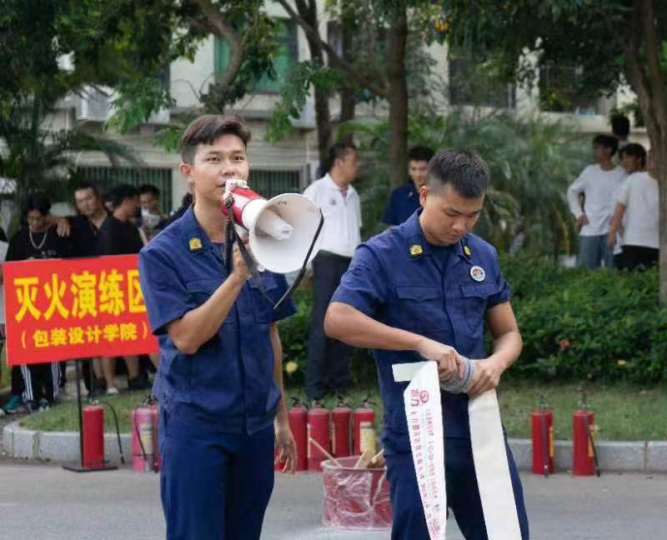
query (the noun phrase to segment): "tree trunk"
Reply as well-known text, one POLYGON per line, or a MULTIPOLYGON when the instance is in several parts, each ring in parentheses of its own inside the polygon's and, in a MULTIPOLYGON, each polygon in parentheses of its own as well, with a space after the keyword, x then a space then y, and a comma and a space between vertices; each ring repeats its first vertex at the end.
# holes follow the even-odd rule
POLYGON ((659 300, 661 305, 667 305, 667 96, 659 62, 659 51, 660 43, 656 26, 653 0, 635 0, 631 23, 622 30, 629 31, 628 37, 623 44, 626 77, 637 97, 641 111, 645 121, 653 155, 654 168, 659 184, 660 192, 659 199, 660 267, 659 276, 659 300), (641 54, 642 49, 645 56, 641 54))
MULTIPOLYGON (((318 146, 318 154, 321 168, 325 163, 328 158, 328 150, 331 144, 332 138, 332 126, 330 109, 329 104, 330 92, 314 85, 315 112, 318 146)), ((308 0, 307 4, 305 0, 297 0, 295 4, 299 14, 308 24, 312 29, 319 29, 317 9, 317 3, 313 0, 308 0)), ((314 39, 314 36, 306 34, 312 61, 324 66, 324 54, 320 39, 314 39)))
MULTIPOLYGON (((353 47, 353 36, 356 26, 354 19, 348 15, 346 18, 346 12, 345 5, 348 0, 344 0, 342 9, 343 15, 341 30, 342 50, 343 59, 351 64, 354 60, 353 47)), ((341 106, 340 115, 340 123, 348 122, 354 120, 356 111, 356 103, 355 90, 353 85, 348 85, 343 88, 340 93, 341 106)), ((347 141, 352 143, 352 133, 347 137, 351 140, 347 141)))
POLYGON ((407 19, 405 7, 398 9, 392 26, 388 32, 387 57, 387 67, 390 139, 389 150, 389 184, 392 189, 397 187, 405 182, 407 171, 407 136, 408 114, 408 94, 405 70, 405 54, 408 31, 407 19))

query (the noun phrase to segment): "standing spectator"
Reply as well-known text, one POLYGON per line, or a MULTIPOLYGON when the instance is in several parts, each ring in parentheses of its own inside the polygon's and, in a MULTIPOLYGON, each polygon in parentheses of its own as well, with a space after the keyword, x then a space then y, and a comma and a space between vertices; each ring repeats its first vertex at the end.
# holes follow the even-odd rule
POLYGON ((593 141, 593 157, 596 164, 587 166, 569 188, 567 194, 570 209, 576 220, 576 226, 580 228, 579 265, 593 270, 603 265, 607 267, 613 267, 612 250, 608 249, 607 240, 609 225, 613 209, 613 192, 621 183, 626 175, 622 168, 613 164, 612 160, 617 148, 617 138, 606 135, 597 135, 593 141))
POLYGON ((406 184, 393 190, 384 213, 383 222, 389 225, 399 225, 407 220, 416 210, 420 208, 420 197, 419 192, 421 187, 426 184, 428 163, 434 153, 432 149, 424 146, 415 146, 408 151, 408 174, 409 178, 406 184))
MULTIPOLYGON (((51 225, 49 220, 51 204, 50 200, 43 194, 35 194, 28 197, 22 214, 26 224, 10 239, 6 261, 20 261, 32 259, 49 259, 70 257, 72 248, 68 239, 59 236, 56 232, 57 226, 51 225)), ((22 375, 23 401, 29 412, 48 408, 55 400, 58 394, 60 383, 60 367, 58 362, 19 366, 22 375)))
POLYGON ((623 267, 629 270, 644 269, 658 263, 659 255, 659 188, 651 153, 650 152, 646 172, 642 171, 631 174, 623 183, 615 194, 617 203, 607 240, 609 247, 613 247, 617 239, 617 234, 624 222, 623 239, 623 267))
POLYGON ((332 296, 351 261, 354 251, 361 241, 360 230, 362 224, 360 202, 358 194, 351 184, 357 177, 359 166, 359 153, 354 145, 347 143, 338 143, 329 150, 329 173, 306 188, 304 195, 318 205, 322 210, 325 220, 321 236, 321 249, 312 262, 314 295, 309 338, 305 383, 306 393, 310 399, 320 400, 327 390, 336 393, 346 393, 350 382, 350 361, 352 349, 340 341, 325 337, 323 325, 326 310, 332 296))
POLYGON ((149 184, 145 184, 139 187, 139 195, 141 207, 142 228, 149 242, 157 232, 157 227, 165 217, 160 208, 160 191, 155 185, 149 184))
MULTIPOLYGON (((71 235, 74 248, 74 255, 78 257, 94 257, 106 255, 121 255, 137 253, 138 244, 136 238, 128 233, 128 225, 108 213, 102 203, 102 198, 96 186, 92 184, 86 184, 78 187, 75 192, 75 203, 78 215, 69 218, 71 229, 71 235)), ((115 377, 110 362, 94 362, 96 380, 93 380, 88 363, 84 363, 84 377, 88 390, 94 392, 106 387, 107 394, 113 395, 118 393, 115 381, 115 377)), ((138 362, 126 361, 128 372, 128 384, 132 383, 134 378, 139 375, 138 362)))

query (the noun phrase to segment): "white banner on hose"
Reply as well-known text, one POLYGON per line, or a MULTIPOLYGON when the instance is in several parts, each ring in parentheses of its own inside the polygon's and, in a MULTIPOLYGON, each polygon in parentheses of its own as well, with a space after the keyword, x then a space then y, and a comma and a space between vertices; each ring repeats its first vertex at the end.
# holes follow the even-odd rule
POLYGON ((414 376, 404 393, 404 400, 411 448, 420 495, 431 540, 446 540, 447 505, 445 475, 444 437, 440 388, 437 366, 435 362, 429 361, 424 364, 414 376))
POLYGON ((492 540, 522 540, 510 473, 496 390, 491 390, 469 400, 469 416, 472 452, 488 538, 492 540))

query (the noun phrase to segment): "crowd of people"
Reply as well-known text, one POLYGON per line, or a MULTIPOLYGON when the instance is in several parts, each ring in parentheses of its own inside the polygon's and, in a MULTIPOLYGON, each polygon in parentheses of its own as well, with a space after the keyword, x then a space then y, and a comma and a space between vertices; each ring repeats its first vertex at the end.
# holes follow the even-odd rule
POLYGON ((592 141, 592 151, 594 163, 586 167, 568 189, 567 196, 569 205, 579 231, 579 244, 578 265, 592 270, 601 267, 633 270, 641 270, 657 264, 659 257, 659 190, 651 152, 647 152, 641 144, 627 142, 619 147, 621 140, 611 135, 598 135, 592 141))
MULTIPOLYGON (((20 261, 32 259, 81 258, 114 255, 137 254, 157 233, 171 222, 172 218, 165 216, 160 209, 160 191, 156 186, 148 184, 137 187, 122 183, 102 194, 96 185, 89 183, 76 187, 73 203, 77 213, 66 217, 57 217, 51 213, 51 202, 46 195, 39 193, 29 194, 21 211, 19 228, 8 241, 2 232, 0 243, 5 242, 6 250, 5 261, 20 261)), ((66 362, 16 366, 11 368, 11 394, 0 413, 33 412, 49 408, 59 397, 65 386, 66 362)), ((148 373, 155 371, 159 363, 159 355, 129 356, 123 358, 123 366, 117 366, 116 357, 112 356, 89 359, 83 362, 84 382, 89 394, 119 394, 117 375, 126 373, 128 390, 140 390, 150 388, 148 373)), ((2 330, 4 334, 4 302, 2 302, 2 330)))

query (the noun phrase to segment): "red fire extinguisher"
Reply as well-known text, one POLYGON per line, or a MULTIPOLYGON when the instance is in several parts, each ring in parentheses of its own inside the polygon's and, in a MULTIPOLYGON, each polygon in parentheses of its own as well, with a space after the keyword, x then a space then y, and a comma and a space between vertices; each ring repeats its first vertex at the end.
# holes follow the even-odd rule
POLYGON ((330 451, 330 422, 329 411, 324 408, 321 404, 317 403, 307 412, 307 428, 308 444, 307 449, 308 470, 312 470, 321 471, 321 462, 328 459, 326 455, 314 444, 311 441, 312 438, 319 446, 328 452, 330 451))
POLYGON ((159 471, 161 463, 158 447, 158 409, 156 405, 151 403, 141 405, 132 411, 131 416, 131 422, 133 465, 134 470, 140 472, 159 471))
POLYGON ((332 420, 331 429, 332 453, 333 457, 346 457, 350 455, 350 425, 352 410, 341 400, 333 410, 331 416, 332 420))
POLYGON ((553 412, 548 407, 542 395, 537 408, 531 415, 532 427, 533 474, 544 474, 545 477, 553 473, 554 467, 554 455, 553 412))
POLYGON ((376 437, 374 424, 375 420, 375 414, 368 401, 364 400, 359 407, 353 412, 354 424, 354 455, 360 455, 369 448, 374 454, 376 451, 376 437))
POLYGON ((573 416, 573 474, 576 476, 589 476, 595 474, 600 477, 600 470, 596 451, 593 431, 595 427, 595 416, 593 411, 589 410, 585 395, 583 395, 580 409, 576 411, 573 416))
POLYGON ((82 430, 83 434, 83 469, 99 469, 104 468, 105 464, 104 459, 104 412, 102 407, 97 405, 93 405, 84 407, 83 412, 82 430))

